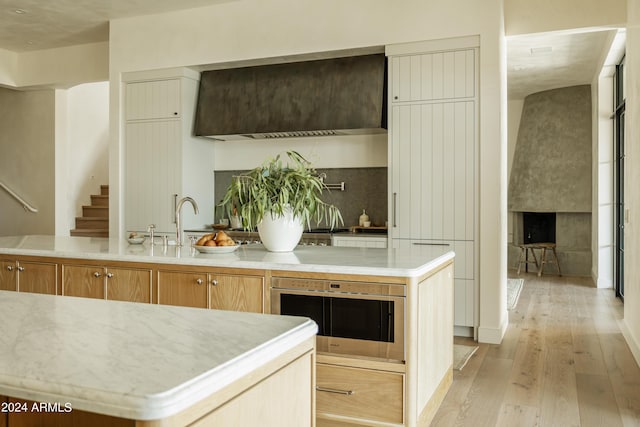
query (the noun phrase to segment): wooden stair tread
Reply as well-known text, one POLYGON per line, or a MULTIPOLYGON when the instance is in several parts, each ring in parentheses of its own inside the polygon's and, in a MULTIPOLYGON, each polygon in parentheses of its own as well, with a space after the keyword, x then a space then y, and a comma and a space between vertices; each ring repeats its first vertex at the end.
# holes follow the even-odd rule
POLYGON ((109 237, 109 229, 74 229, 70 231, 70 235, 73 236, 96 237, 109 237))
POLYGON ((109 237, 109 185, 100 185, 100 194, 96 195, 90 195, 91 204, 82 206, 82 217, 75 217, 75 229, 70 230, 70 236, 77 236, 102 237, 109 237))

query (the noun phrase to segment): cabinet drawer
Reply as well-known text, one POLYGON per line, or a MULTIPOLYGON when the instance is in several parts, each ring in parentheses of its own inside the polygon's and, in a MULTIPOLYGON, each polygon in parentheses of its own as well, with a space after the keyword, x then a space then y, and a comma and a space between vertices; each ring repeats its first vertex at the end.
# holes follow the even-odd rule
POLYGON ((404 375, 397 373, 328 365, 317 363, 317 390, 316 397, 317 413, 319 417, 326 414, 331 414, 368 420, 397 423, 403 423, 404 417, 404 375))

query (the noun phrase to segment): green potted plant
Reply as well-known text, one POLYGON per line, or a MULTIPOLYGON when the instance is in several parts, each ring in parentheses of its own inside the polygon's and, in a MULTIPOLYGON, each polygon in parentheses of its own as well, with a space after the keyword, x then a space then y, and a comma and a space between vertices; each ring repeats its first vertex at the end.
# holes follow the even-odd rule
POLYGON ((319 222, 323 221, 331 228, 344 223, 338 208, 323 201, 321 196, 326 187, 321 176, 302 155, 295 151, 286 151, 287 162, 283 163, 280 154, 260 166, 244 174, 234 177, 220 204, 229 215, 236 208, 245 229, 253 229, 257 227, 262 242, 268 250, 276 252, 287 252, 293 250, 300 240, 304 226, 311 229, 311 221, 319 222))

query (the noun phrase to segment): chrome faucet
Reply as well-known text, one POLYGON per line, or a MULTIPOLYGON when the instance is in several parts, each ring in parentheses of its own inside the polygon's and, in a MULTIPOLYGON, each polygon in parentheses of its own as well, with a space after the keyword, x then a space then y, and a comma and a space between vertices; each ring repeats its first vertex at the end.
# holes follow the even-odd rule
POLYGON ((176 224, 176 246, 183 246, 182 233, 181 210, 184 203, 186 202, 190 202, 194 209, 194 213, 197 214, 199 213, 198 206, 194 199, 190 197, 184 197, 177 202, 175 214, 176 224))

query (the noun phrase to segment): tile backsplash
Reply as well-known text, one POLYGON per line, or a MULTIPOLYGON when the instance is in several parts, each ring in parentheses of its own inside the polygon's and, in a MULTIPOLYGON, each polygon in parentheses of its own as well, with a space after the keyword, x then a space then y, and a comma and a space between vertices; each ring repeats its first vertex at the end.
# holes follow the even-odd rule
MULTIPOLYGON (((330 184, 345 183, 345 191, 333 190, 323 192, 323 198, 325 202, 336 205, 340 210, 344 220, 344 227, 358 225, 358 220, 361 213, 365 209, 373 225, 384 225, 387 220, 387 167, 373 167, 371 168, 341 168, 317 169, 318 172, 326 174, 325 183, 330 184)), ((215 176, 215 197, 216 203, 220 202, 234 175, 238 175, 247 171, 216 171, 215 176)), ((221 218, 226 216, 221 208, 217 208, 215 217, 216 222, 221 218)), ((323 224, 312 224, 313 227, 323 227, 323 224)))

